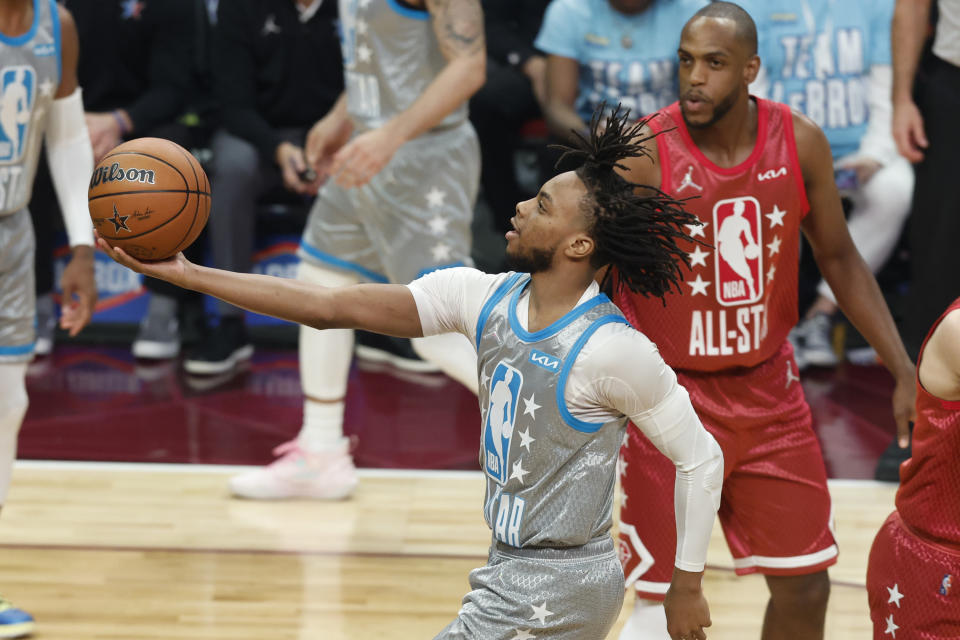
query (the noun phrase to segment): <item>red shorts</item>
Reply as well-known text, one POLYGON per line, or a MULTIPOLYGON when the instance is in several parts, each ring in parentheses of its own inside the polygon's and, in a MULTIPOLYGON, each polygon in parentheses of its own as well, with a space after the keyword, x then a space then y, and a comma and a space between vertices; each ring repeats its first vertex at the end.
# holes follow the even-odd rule
POLYGON ((928 542, 912 533, 901 520, 899 513, 894 511, 888 518, 876 536, 870 553, 867 574, 867 590, 875 640, 944 640, 960 638, 960 548, 953 549, 928 542))
MULTIPOLYGON (((812 418, 796 374, 797 370, 790 344, 785 342, 777 354, 754 368, 709 373, 677 371, 679 382, 685 387, 703 424, 719 443, 724 453, 724 479, 719 517, 738 574, 799 575, 815 573, 835 563, 838 551, 832 532, 832 512, 822 454, 812 426, 812 418)), ((640 597, 662 600, 670 581, 676 553, 674 498, 675 469, 670 461, 654 448, 637 428, 629 426, 621 463, 623 498, 620 515, 620 555, 628 586, 633 583, 640 597)))

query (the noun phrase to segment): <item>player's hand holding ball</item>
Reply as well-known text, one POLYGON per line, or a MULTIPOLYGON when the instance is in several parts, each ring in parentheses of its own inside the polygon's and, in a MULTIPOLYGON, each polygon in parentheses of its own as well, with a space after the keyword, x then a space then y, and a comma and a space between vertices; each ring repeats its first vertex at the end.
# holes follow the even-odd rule
POLYGON ((744 252, 745 257, 750 260, 753 260, 759 257, 760 253, 760 248, 758 244, 750 244, 745 247, 744 252))
POLYGON ((139 138, 117 146, 106 155, 95 168, 88 188, 88 203, 93 225, 99 237, 108 244, 141 261, 163 260, 177 254, 196 240, 208 220, 210 205, 210 185, 202 166, 187 150, 170 141, 156 138, 139 138))

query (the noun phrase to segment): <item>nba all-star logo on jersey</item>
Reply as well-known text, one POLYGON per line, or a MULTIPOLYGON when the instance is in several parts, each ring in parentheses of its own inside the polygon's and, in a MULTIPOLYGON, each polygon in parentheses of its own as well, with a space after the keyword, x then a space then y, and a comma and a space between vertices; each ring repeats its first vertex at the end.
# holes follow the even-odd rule
POLYGON ((752 195, 719 201, 715 204, 713 212, 716 246, 715 257, 715 292, 717 300, 721 305, 730 306, 751 303, 761 299, 764 290, 761 209, 758 201, 752 195))
POLYGON ((36 72, 31 66, 13 66, 4 68, 0 77, 0 150, 0 163, 18 163, 21 159, 28 139, 33 107, 36 95, 36 72))
POLYGON ((495 369, 490 381, 489 403, 487 407, 483 438, 484 446, 484 468, 487 475, 501 485, 505 484, 508 478, 508 464, 510 448, 523 381, 522 373, 510 365, 500 362, 495 369))

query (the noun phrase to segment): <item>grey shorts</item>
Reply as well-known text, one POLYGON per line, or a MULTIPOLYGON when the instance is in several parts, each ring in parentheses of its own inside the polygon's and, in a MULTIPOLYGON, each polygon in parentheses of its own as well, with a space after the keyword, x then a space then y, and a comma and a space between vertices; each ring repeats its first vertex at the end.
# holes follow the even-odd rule
POLYGON ((362 188, 344 189, 330 181, 322 188, 315 201, 306 224, 299 253, 300 258, 317 266, 357 273, 368 281, 405 284, 430 271, 451 266, 471 266, 471 225, 479 181, 479 145, 473 127, 468 122, 448 130, 426 134, 403 145, 384 169, 362 188))
POLYGON ((611 538, 605 537, 579 547, 563 549, 515 549, 495 542, 487 565, 470 572, 471 591, 465 596, 458 617, 436 636, 434 640, 510 640, 516 638, 549 638, 553 640, 599 640, 606 637, 620 613, 624 597, 623 572, 611 538))
POLYGON ((33 357, 35 334, 35 303, 34 258, 35 244, 33 227, 29 211, 24 208, 12 214, 0 217, 0 363, 30 361, 33 357))

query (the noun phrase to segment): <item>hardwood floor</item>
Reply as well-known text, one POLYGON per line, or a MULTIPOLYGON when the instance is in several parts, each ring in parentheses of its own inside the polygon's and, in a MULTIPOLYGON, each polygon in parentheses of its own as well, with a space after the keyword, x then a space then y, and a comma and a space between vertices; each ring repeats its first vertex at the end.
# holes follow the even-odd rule
MULTIPOLYGON (((165 639, 242 640, 256 638, 323 640, 433 637, 457 613, 469 570, 484 563, 490 534, 481 516, 482 482, 479 472, 363 472, 361 484, 353 500, 329 503, 299 501, 274 503, 233 500, 226 493, 227 467, 53 463, 19 463, 0 525, 0 590, 38 619, 38 640, 165 639)), ((831 482, 841 552, 839 564, 830 571, 834 584, 828 619, 829 640, 870 638, 864 579, 867 555, 873 536, 892 507, 895 487, 867 482, 831 482)), ((708 637, 717 640, 757 638, 766 595, 762 577, 736 578, 718 526, 714 529, 706 587, 714 622, 708 637)), ((613 638, 631 609, 629 593, 613 638)))

